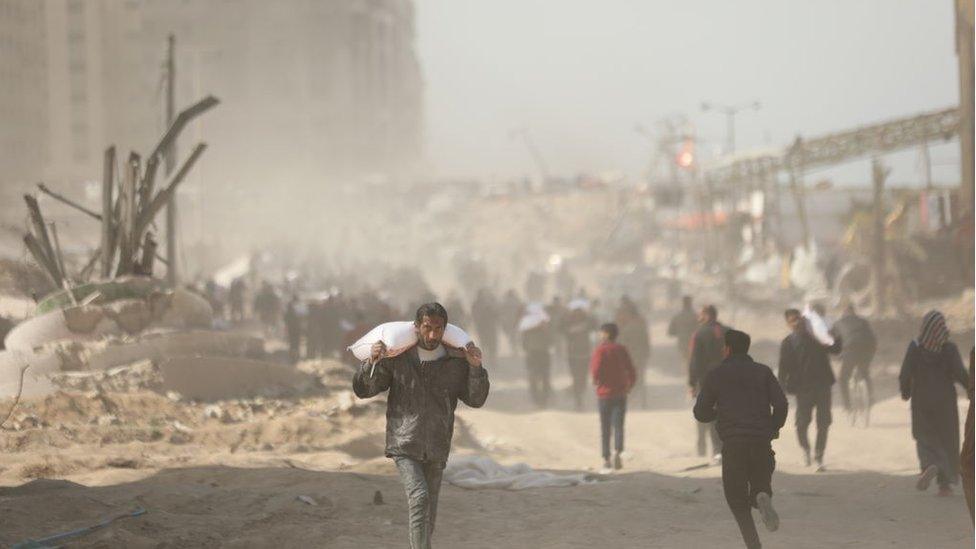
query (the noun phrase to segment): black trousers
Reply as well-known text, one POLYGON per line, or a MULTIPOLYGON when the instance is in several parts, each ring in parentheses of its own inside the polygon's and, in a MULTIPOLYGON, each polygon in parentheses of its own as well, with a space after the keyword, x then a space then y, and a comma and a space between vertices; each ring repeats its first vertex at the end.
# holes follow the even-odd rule
POLYGON ((614 449, 616 453, 622 452, 624 448, 624 419, 626 412, 627 396, 610 398, 599 399, 599 412, 601 427, 601 445, 602 455, 604 459, 610 459, 610 445, 611 431, 613 432, 614 444, 614 449))
POLYGON ((532 400, 538 407, 543 408, 547 406, 548 401, 551 391, 550 373, 551 359, 548 351, 528 351, 526 355, 526 361, 529 389, 529 393, 532 400))
POLYGON ((771 480, 775 465, 775 455, 768 440, 743 438, 723 441, 722 462, 722 476, 724 493, 728 504, 738 525, 746 547, 752 549, 761 547, 751 510, 756 506, 756 496, 763 492, 772 495, 771 480))
POLYGON ((809 453, 810 447, 808 436, 808 428, 812 421, 815 409, 817 428, 815 448, 815 458, 818 462, 823 460, 830 425, 832 421, 831 405, 832 401, 832 387, 828 385, 797 393, 796 397, 797 407, 795 418, 798 438, 801 448, 809 453))
POLYGON ((589 355, 570 355, 568 358, 568 364, 572 379, 572 390, 575 404, 578 411, 582 406, 583 395, 586 388, 589 362, 589 355))

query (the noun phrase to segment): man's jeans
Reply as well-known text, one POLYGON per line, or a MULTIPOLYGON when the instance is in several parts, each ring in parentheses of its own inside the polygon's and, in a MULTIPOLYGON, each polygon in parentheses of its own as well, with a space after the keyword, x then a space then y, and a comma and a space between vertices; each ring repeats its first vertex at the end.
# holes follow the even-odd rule
POLYGON ((436 462, 421 462, 405 457, 395 457, 394 459, 406 492, 408 503, 409 536, 411 549, 430 549, 435 522, 438 497, 442 478, 444 464, 436 462))
POLYGON ((622 452, 624 447, 624 418, 626 411, 627 398, 625 396, 603 399, 599 399, 599 411, 601 427, 601 443, 602 455, 604 459, 610 459, 610 444, 611 430, 613 431, 614 439, 614 448, 617 453, 622 452))

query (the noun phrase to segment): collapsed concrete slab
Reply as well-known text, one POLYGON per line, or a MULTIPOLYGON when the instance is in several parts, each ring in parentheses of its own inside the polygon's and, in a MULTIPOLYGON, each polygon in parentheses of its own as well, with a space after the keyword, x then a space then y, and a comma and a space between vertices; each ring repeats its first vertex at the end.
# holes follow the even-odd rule
POLYGON ((7 349, 28 352, 52 343, 67 341, 93 341, 114 335, 134 335, 154 327, 172 328, 181 330, 210 327, 212 323, 212 310, 209 304, 203 297, 182 289, 150 293, 145 299, 129 298, 112 301, 102 304, 87 304, 52 310, 24 321, 13 328, 4 340, 7 349))
POLYGON ((60 372, 105 370, 147 360, 158 363, 175 356, 218 356, 222 357, 260 359, 265 356, 263 339, 245 334, 200 330, 188 331, 147 333, 133 340, 106 340, 91 342, 71 341, 48 345, 31 351, 9 350, 0 352, 0 399, 15 396, 18 387, 20 370, 24 365, 31 364, 24 379, 24 395, 48 394, 56 389, 47 378, 60 372))
POLYGON ((84 361, 89 370, 101 370, 115 367, 146 359, 159 363, 167 358, 177 356, 213 356, 261 359, 264 355, 263 339, 253 336, 235 333, 199 330, 195 331, 151 333, 143 335, 134 341, 86 345, 84 361))
POLYGON ((174 391, 189 399, 207 401, 261 396, 270 397, 304 393, 320 385, 317 378, 286 365, 247 359, 216 357, 174 357, 162 361, 158 366, 162 374, 164 390, 174 391))

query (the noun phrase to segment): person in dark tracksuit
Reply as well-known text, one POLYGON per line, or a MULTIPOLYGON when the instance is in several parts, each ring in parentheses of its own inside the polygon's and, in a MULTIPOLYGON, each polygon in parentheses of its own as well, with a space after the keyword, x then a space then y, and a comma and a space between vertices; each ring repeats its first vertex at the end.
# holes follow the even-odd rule
POLYGON ((877 349, 877 340, 868 320, 857 314, 853 306, 848 304, 842 316, 834 324, 832 330, 839 335, 843 343, 843 348, 841 354, 841 368, 838 381, 843 405, 846 411, 851 409, 851 404, 849 390, 849 382, 855 371, 865 382, 868 393, 868 407, 873 403, 873 389, 870 373, 870 365, 877 349))
POLYGON ((779 524, 778 515, 772 505, 772 475, 775 468, 775 455, 770 442, 777 438, 788 414, 788 403, 781 387, 769 367, 756 362, 747 354, 752 340, 746 333, 729 329, 725 332, 724 361, 705 376, 694 409, 694 417, 701 422, 715 421, 723 443, 722 476, 725 497, 739 528, 746 546, 751 549, 762 547, 751 513, 752 506, 758 508, 763 521, 769 531, 777 531, 779 524))
POLYGON ((787 393, 796 395, 796 408, 795 419, 799 444, 804 452, 806 465, 811 466, 810 444, 807 433, 815 412, 817 427, 814 457, 819 470, 823 470, 823 462, 832 415, 831 411, 832 389, 835 379, 828 354, 838 354, 842 348, 842 340, 836 336, 833 345, 825 345, 818 340, 811 331, 806 321, 797 309, 788 309, 783 315, 792 332, 781 342, 778 370, 778 376, 780 383, 787 393))
POLYGON ((386 357, 386 348, 381 341, 373 345, 370 357, 359 366, 353 378, 353 390, 359 398, 368 398, 388 390, 385 455, 394 460, 407 494, 409 519, 409 540, 411 549, 429 549, 434 528, 442 473, 449 456, 454 424, 454 415, 458 400, 474 408, 481 407, 486 401, 489 390, 488 374, 482 365, 482 352, 471 342, 463 349, 447 348, 440 343, 448 320, 446 310, 438 303, 427 303, 418 309, 415 322, 418 344, 396 357, 386 357))
POLYGON ((681 355, 686 361, 689 359, 690 347, 690 341, 694 333, 698 327, 698 316, 694 311, 692 307, 692 297, 686 295, 682 297, 682 308, 670 321, 668 326, 667 335, 676 339, 676 344, 681 355))
MULTIPOLYGON (((700 385, 708 373, 723 360, 724 337, 725 327, 717 321, 717 309, 712 305, 705 305, 699 313, 699 326, 692 336, 689 345, 688 377, 689 391, 694 398, 700 391, 700 385)), ((714 425, 699 422, 698 427, 697 448, 699 457, 707 455, 706 432, 712 442, 712 453, 715 460, 720 458, 722 444, 714 425)))
POLYGON ((956 345, 949 340, 949 332, 942 313, 932 310, 924 316, 919 336, 910 342, 904 358, 899 379, 902 399, 911 401, 912 433, 916 443, 921 472, 916 484, 917 489, 926 490, 934 479, 938 481, 940 496, 951 495, 951 485, 957 481, 958 471, 958 462, 956 458, 960 452, 957 395, 953 384, 958 383, 970 392, 970 380, 956 345))
POLYGON ((551 391, 551 352, 553 337, 549 322, 544 322, 536 326, 522 331, 521 335, 528 381, 530 398, 538 408, 543 409, 547 407, 551 391))
POLYGON ((637 382, 636 389, 643 407, 647 407, 646 371, 652 351, 649 328, 646 320, 639 310, 635 302, 626 295, 621 299, 620 305, 614 318, 619 330, 619 343, 626 347, 632 358, 634 366, 637 372, 637 382))
POLYGON ((283 317, 286 335, 289 347, 289 357, 292 362, 298 362, 301 357, 301 343, 303 331, 303 320, 299 310, 300 303, 297 296, 293 295, 287 305, 285 313, 283 317))
POLYGON ((617 342, 619 327, 613 323, 608 323, 601 326, 600 330, 601 342, 593 352, 590 362, 590 370, 597 394, 601 427, 601 446, 605 469, 622 469, 621 455, 624 445, 624 420, 627 404, 627 396, 637 382, 638 374, 627 348, 617 342), (611 430, 614 436, 614 447, 613 462, 611 462, 610 445, 611 430))
POLYGON ((590 357, 592 351, 591 334, 596 327, 596 320, 582 307, 571 307, 565 315, 563 329, 566 339, 567 360, 572 380, 572 390, 575 406, 578 411, 582 409, 584 391, 586 387, 586 382, 590 357))

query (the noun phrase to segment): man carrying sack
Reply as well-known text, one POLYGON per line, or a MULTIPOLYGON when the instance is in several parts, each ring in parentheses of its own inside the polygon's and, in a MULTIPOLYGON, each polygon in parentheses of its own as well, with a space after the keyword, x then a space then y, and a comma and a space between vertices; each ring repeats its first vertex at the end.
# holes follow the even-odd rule
POLYGON ((404 485, 408 501, 410 549, 429 549, 434 528, 438 497, 443 471, 449 456, 454 424, 454 413, 458 399, 474 408, 481 407, 487 399, 489 388, 488 375, 482 365, 482 352, 471 342, 463 349, 447 348, 441 343, 448 320, 447 311, 439 303, 427 303, 417 310, 414 324, 418 340, 416 345, 396 357, 386 357, 386 345, 381 340, 374 343, 369 357, 361 363, 353 379, 353 390, 359 398, 369 398, 389 389, 385 455, 394 460, 404 485))

